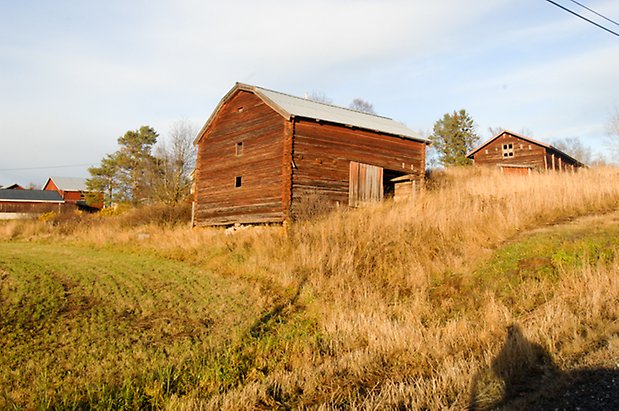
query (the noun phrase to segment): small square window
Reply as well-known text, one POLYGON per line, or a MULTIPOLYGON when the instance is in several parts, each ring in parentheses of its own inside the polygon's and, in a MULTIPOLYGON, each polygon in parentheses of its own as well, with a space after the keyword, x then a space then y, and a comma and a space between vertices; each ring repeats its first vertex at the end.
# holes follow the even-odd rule
POLYGON ((242 176, 236 176, 235 179, 235 188, 240 188, 242 185, 242 176))
POLYGON ((514 150, 513 145, 512 143, 502 144, 502 153, 504 158, 509 158, 514 156, 514 150))
POLYGON ((242 155, 244 146, 243 142, 237 142, 235 145, 235 154, 237 157, 242 155))

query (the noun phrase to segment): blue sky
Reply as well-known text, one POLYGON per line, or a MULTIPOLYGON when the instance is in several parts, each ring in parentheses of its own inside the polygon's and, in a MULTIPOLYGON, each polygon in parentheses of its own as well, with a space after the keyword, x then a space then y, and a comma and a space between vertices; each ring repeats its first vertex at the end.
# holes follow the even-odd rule
MULTIPOLYGON (((415 0, 215 1, 20 1, 0 0, 0 183, 43 184, 49 175, 88 177, 87 166, 61 167, 82 164, 96 165, 105 154, 117 150, 116 139, 128 130, 151 124, 164 140, 173 122, 184 118, 200 128, 223 95, 238 81, 299 95, 318 91, 344 107, 358 96, 372 103, 377 113, 399 120, 415 130, 430 132, 435 121, 447 112, 465 108, 476 121, 481 138, 490 138, 488 127, 503 127, 517 132, 527 130, 541 141, 577 137, 596 152, 603 152, 610 118, 619 107, 619 39, 565 12, 543 0, 436 0, 432 2, 415 0)), ((579 1, 615 20, 619 20, 618 0, 579 1)), ((576 10, 577 6, 567 0, 558 2, 576 10)))

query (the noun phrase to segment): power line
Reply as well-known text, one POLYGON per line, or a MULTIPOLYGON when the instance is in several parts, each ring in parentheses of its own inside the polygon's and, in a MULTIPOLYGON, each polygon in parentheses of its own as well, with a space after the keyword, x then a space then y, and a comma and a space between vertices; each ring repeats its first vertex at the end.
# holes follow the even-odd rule
POLYGON ((561 5, 551 0, 545 0, 548 2, 584 20, 610 33, 618 37, 619 37, 619 33, 613 31, 587 18, 561 5))
POLYGON ((572 2, 589 11, 610 22, 618 26, 619 26, 619 23, 599 13, 583 4, 579 2, 574 0, 569 0, 572 2))
POLYGON ((93 163, 90 163, 86 164, 65 165, 55 166, 46 166, 30 167, 14 168, 4 169, 0 169, 0 171, 15 171, 28 170, 49 169, 68 168, 77 167, 92 166, 93 163))

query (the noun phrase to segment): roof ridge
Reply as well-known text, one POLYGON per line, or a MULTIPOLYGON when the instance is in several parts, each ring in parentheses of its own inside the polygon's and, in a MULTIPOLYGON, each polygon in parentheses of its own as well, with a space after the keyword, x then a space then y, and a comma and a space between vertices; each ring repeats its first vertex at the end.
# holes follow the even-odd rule
MULTIPOLYGON (((307 98, 296 96, 291 94, 278 91, 259 86, 245 84, 243 85, 271 92, 290 97, 304 101, 309 101, 314 103, 345 110, 370 116, 384 119, 393 121, 397 121, 392 118, 373 113, 369 113, 329 103, 327 103, 307 98)), ((243 83, 239 83, 240 85, 243 83)))
POLYGON ((387 134, 403 138, 430 144, 430 140, 413 131, 404 123, 391 118, 312 100, 306 99, 286 93, 240 82, 236 82, 234 87, 221 99, 195 138, 194 144, 198 144, 204 136, 206 131, 215 117, 226 103, 239 91, 252 93, 262 100, 269 106, 287 120, 295 117, 313 119, 375 132, 387 134))

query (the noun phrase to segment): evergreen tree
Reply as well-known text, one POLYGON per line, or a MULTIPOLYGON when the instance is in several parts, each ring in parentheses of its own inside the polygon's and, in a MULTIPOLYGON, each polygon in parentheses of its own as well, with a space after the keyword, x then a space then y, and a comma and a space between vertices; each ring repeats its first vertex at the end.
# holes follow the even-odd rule
MULTIPOLYGON (((104 197, 104 205, 109 206, 118 200, 118 186, 117 181, 118 167, 115 154, 107 154, 102 160, 99 167, 90 167, 88 170, 92 177, 86 180, 86 187, 92 192, 99 193, 103 193, 104 197)), ((86 201, 93 201, 92 197, 86 201)))
POLYGON ((120 173, 119 178, 120 185, 124 200, 135 203, 148 199, 150 187, 149 181, 149 172, 154 162, 154 158, 151 153, 152 148, 157 141, 158 135, 152 127, 147 126, 143 126, 138 130, 131 130, 126 132, 118 141, 120 148, 117 152, 116 158, 120 173))
POLYGON ((429 137, 438 153, 440 163, 444 166, 454 166, 471 164, 471 160, 466 157, 466 153, 475 147, 479 140, 473 120, 465 110, 461 109, 450 114, 446 113, 443 118, 434 123, 433 134, 429 137))
POLYGON ((153 145, 156 143, 158 135, 151 126, 143 126, 138 130, 130 130, 117 140, 120 147, 115 153, 106 155, 102 161, 100 167, 89 168, 92 178, 87 180, 87 185, 90 189, 104 192, 106 204, 122 201, 136 203, 149 199, 151 183, 149 179, 153 175, 150 171, 154 163, 154 158, 151 153, 153 145))

